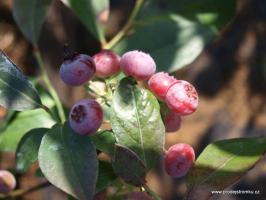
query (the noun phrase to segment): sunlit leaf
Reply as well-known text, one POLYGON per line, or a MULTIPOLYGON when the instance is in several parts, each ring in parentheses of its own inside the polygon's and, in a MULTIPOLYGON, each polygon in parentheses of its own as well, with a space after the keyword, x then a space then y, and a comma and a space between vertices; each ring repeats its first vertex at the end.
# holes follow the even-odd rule
POLYGON ((165 129, 161 118, 159 105, 157 99, 147 90, 140 87, 136 85, 135 81, 129 78, 124 78, 120 83, 113 96, 113 101, 112 105, 113 111, 113 115, 111 119, 111 123, 114 134, 115 134, 116 142, 130 149, 136 153, 140 158, 148 169, 154 166, 154 165, 163 153, 164 145, 165 129))
POLYGON ((132 50, 141 50, 151 54, 155 61, 157 66, 157 71, 164 71, 173 72, 193 62, 196 58, 202 51, 208 42, 213 39, 215 34, 211 29, 206 26, 189 21, 179 16, 175 15, 171 15, 157 20, 153 20, 138 24, 135 28, 133 33, 118 43, 114 48, 115 51, 121 54, 127 51, 132 50))
POLYGON ((188 177, 189 199, 197 199, 198 195, 207 200, 211 195, 210 191, 222 190, 236 182, 238 180, 261 159, 266 151, 266 137, 257 137, 255 138, 241 138, 224 140, 216 142, 207 146, 197 159, 195 164, 193 167, 191 172, 188 177))

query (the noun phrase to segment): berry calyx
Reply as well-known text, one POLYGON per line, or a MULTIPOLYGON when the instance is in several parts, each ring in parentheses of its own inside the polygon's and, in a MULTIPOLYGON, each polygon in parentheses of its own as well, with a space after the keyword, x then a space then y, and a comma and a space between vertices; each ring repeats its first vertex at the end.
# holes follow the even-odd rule
POLYGON ((74 86, 79 86, 84 84, 88 81, 94 76, 96 69, 94 61, 90 56, 83 54, 73 54, 71 55, 67 54, 60 68, 60 69, 59 73, 61 78, 67 85, 74 86))
POLYGON ((16 180, 13 174, 6 170, 0 170, 0 193, 8 193, 15 189, 16 185, 16 180))
POLYGON ((196 111, 196 110, 198 106, 198 95, 196 89, 191 84, 186 81, 182 80, 178 80, 172 84, 169 88, 166 94, 165 98, 168 108, 181 115, 187 115, 191 114, 196 111))
POLYGON ((133 50, 135 51, 130 51, 124 54, 121 59, 120 61, 120 65, 121 69, 126 75, 131 76, 137 80, 146 80, 152 76, 152 74, 154 74, 156 70, 156 65, 152 57, 148 54, 141 51, 133 50))
POLYGON ((83 99, 75 104, 72 108, 69 115, 69 122, 72 129, 77 133, 81 135, 91 135, 95 134, 101 125, 103 120, 103 111, 99 103, 94 100, 90 99, 83 99))
POLYGON ((96 76, 103 78, 105 78, 113 75, 119 72, 120 68, 120 58, 117 54, 112 51, 108 50, 102 50, 102 51, 94 55, 93 57, 96 67, 96 76))
POLYGON ((164 123, 166 131, 167 132, 174 132, 179 130, 181 126, 182 120, 181 116, 178 113, 171 111, 168 113, 167 114, 164 119, 164 123))
POLYGON ((195 155, 194 150, 190 145, 183 143, 179 143, 170 147, 166 153, 164 160, 164 164, 166 172, 171 176, 177 178, 179 178, 185 176, 188 172, 192 166, 194 161, 195 161, 195 155))
POLYGON ((159 99, 164 100, 165 98, 166 93, 168 89, 172 84, 172 83, 176 81, 176 79, 168 74, 169 73, 162 72, 158 72, 160 73, 153 74, 150 78, 148 82, 149 89, 151 90, 153 94, 157 96, 159 99))

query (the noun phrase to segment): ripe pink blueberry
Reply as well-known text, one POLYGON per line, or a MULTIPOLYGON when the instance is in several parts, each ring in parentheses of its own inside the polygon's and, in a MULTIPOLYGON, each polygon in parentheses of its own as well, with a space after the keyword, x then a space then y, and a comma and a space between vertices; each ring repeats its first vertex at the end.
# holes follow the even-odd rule
POLYGON ((162 100, 166 99, 165 98, 166 93, 168 89, 171 85, 172 83, 176 81, 176 79, 168 74, 169 73, 162 72, 158 72, 160 73, 153 74, 150 78, 148 82, 149 89, 153 92, 152 93, 162 100))
POLYGON ((178 113, 171 111, 168 113, 167 114, 164 119, 164 123, 166 131, 167 132, 174 132, 180 129, 182 120, 181 116, 178 113))
POLYGON ((76 132, 81 135, 90 135, 95 134, 101 125, 103 120, 103 111, 99 103, 94 100, 90 99, 83 99, 75 104, 72 108, 69 115, 69 122, 72 129, 76 132))
POLYGON ((90 56, 83 54, 74 54, 70 56, 66 56, 60 68, 60 76, 63 81, 67 84, 71 86, 78 86, 84 84, 91 79, 94 75, 96 70, 94 61, 90 56))
POLYGON ((196 110, 198 106, 198 95, 196 90, 191 84, 186 81, 180 80, 178 80, 172 84, 169 88, 166 94, 165 99, 168 107, 175 112, 181 115, 187 115, 191 114, 196 111, 196 110))
POLYGON ((120 69, 120 58, 117 54, 112 51, 108 50, 104 50, 94 55, 93 57, 96 67, 96 76, 103 78, 105 78, 113 75, 117 73, 120 69))
POLYGON ((170 147, 166 153, 164 160, 164 164, 166 172, 171 176, 177 178, 179 178, 185 176, 188 172, 193 164, 193 163, 195 160, 195 155, 194 150, 190 145, 183 143, 179 143, 170 147))
POLYGON ((146 80, 155 73, 156 69, 156 65, 152 57, 148 54, 140 51, 134 50, 135 51, 130 51, 124 54, 121 59, 120 61, 120 65, 121 69, 126 75, 134 77, 137 80, 146 80))
POLYGON ((8 171, 4 170, 0 170, 0 193, 6 193, 10 192, 15 189, 16 185, 16 180, 12 173, 11 173, 8 171))

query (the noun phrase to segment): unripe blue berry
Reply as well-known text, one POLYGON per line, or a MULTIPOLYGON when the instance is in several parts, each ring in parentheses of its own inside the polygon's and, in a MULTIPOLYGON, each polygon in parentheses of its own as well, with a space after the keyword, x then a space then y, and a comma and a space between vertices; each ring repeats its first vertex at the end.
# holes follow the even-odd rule
POLYGON ((95 134, 101 125, 103 120, 103 111, 99 103, 94 100, 90 99, 83 99, 75 104, 72 108, 69 115, 69 122, 72 129, 77 133, 81 135, 91 135, 95 134))
POLYGON ((63 81, 68 85, 73 86, 79 86, 84 84, 91 79, 94 75, 96 70, 94 61, 90 56, 83 54, 75 54, 71 56, 66 58, 63 62, 60 68, 60 76, 63 81))

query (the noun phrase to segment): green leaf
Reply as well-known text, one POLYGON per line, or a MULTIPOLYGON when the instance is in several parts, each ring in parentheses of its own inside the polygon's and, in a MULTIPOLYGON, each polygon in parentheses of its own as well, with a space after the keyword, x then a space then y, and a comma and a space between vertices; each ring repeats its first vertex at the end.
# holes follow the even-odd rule
POLYGON ((90 137, 91 140, 96 147, 97 149, 101 151, 109 154, 112 155, 114 151, 115 140, 114 133, 112 131, 108 131, 107 130, 100 132, 95 135, 91 136, 90 137))
POLYGON ((266 137, 257 137, 255 138, 241 138, 225 140, 219 141, 214 143, 207 146, 197 159, 195 164, 192 169, 191 173, 189 174, 187 182, 190 193, 188 198, 195 199, 199 194, 205 199, 211 195, 210 191, 217 190, 222 190, 236 182, 238 180, 261 159, 266 151, 266 137))
POLYGON ((112 159, 112 165, 115 173, 127 183, 136 186, 140 186, 144 184, 145 182, 145 174, 146 170, 145 166, 143 162, 134 152, 127 148, 121 145, 117 144, 115 146, 115 151, 114 155, 112 159))
POLYGON ((42 107, 41 100, 37 92, 31 83, 22 73, 10 59, 5 55, 3 51, 0 50, 0 105, 8 109, 20 111, 38 108, 42 107))
POLYGON ((80 200, 91 200, 93 197, 96 185, 97 176, 98 172, 98 162, 97 157, 96 150, 94 146, 88 137, 81 136, 73 132, 69 126, 67 122, 63 125, 55 125, 50 131, 46 133, 42 140, 40 147, 38 156, 40 168, 47 179, 51 183, 65 192, 80 200))
POLYGON ((137 25, 134 33, 120 41, 114 48, 115 51, 121 54, 127 51, 137 49, 151 54, 155 61, 157 65, 157 71, 164 71, 173 72, 189 64, 195 60, 197 56, 201 53, 206 44, 214 37, 214 33, 207 27, 187 20, 186 19, 176 15, 172 15, 166 17, 159 20, 153 20, 137 25))
POLYGON ((99 161, 99 172, 96 187, 96 192, 94 193, 97 193, 103 190, 109 186, 115 181, 117 177, 113 171, 111 164, 107 162, 101 161, 99 161))
POLYGON ((236 10, 236 0, 222 0, 224 1, 216 0, 189 0, 191 1, 184 0, 174 1, 176 0, 171 0, 163 2, 159 0, 146 0, 142 8, 138 17, 140 21, 147 19, 156 18, 168 14, 172 14, 176 13, 183 16, 190 20, 196 21, 201 23, 215 27, 215 29, 219 29, 225 25, 234 17, 236 10))
POLYGON ((111 123, 112 127, 117 143, 125 146, 135 152, 140 158, 148 169, 152 168, 158 159, 163 153, 164 145, 165 130, 160 114, 160 108, 158 102, 154 96, 148 90, 141 88, 136 85, 135 81, 129 78, 124 78, 120 83, 118 87, 114 92, 112 105, 113 109, 113 115, 111 119, 111 123))
POLYGON ((24 35, 31 43, 36 44, 37 44, 38 39, 40 34, 42 25, 45 19, 46 14, 49 6, 52 2, 52 0, 14 0, 13 3, 13 15, 16 22, 19 27, 24 35))
POLYGON ((16 118, 11 122, 9 124, 1 133, 0 131, 0 151, 15 151, 20 140, 26 133, 32 129, 39 128, 49 128, 55 124, 55 122, 47 112, 46 112, 42 109, 37 109, 35 110, 28 111, 22 112, 17 114, 16 118))
POLYGON ((38 129, 33 129, 31 130, 23 136, 18 145, 16 152, 16 158, 17 170, 18 170, 22 172, 28 171, 27 170, 30 166, 32 164, 36 161, 37 161, 39 148, 42 138, 44 135, 49 129, 45 128, 36 128, 38 129))
POLYGON ((88 30, 92 33, 94 37, 100 41, 104 41, 104 30, 105 26, 104 26, 106 22, 101 18, 105 18, 105 14, 109 15, 109 0, 78 0, 80 1, 74 0, 61 0, 68 6, 69 6, 78 17, 88 30))

